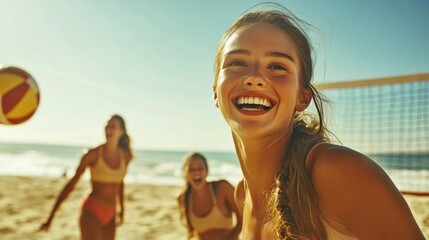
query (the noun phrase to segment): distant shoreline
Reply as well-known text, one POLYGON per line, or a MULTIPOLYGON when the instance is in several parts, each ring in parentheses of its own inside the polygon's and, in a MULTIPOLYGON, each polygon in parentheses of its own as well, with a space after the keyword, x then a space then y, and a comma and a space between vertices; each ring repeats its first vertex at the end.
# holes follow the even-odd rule
MULTIPOLYGON (((26 144, 0 143, 0 175, 47 177, 62 177, 60 176, 72 177, 83 153, 85 148, 81 147, 71 146, 36 144, 26 144)), ((135 157, 129 166, 125 181, 129 183, 157 184, 160 185, 169 184, 178 185, 182 184, 183 180, 181 169, 183 158, 187 151, 180 151, 134 150, 135 157)), ((213 180, 218 179, 228 179, 233 185, 242 178, 242 173, 235 153, 231 152, 201 152, 209 159, 210 173, 209 178, 213 180)), ((87 172, 83 178, 89 178, 87 172)))
MULTIPOLYGON (((102 142, 83 146, 85 145, 78 145, 70 144, 58 143, 60 144, 55 143, 37 142, 38 143, 32 142, 8 142, 0 141, 0 145, 14 145, 29 146, 56 147, 82 148, 83 149, 87 148, 96 147, 103 143, 100 143, 102 142)), ((206 153, 224 153, 235 154, 235 150, 200 150, 202 149, 198 150, 188 149, 190 150, 182 149, 168 149, 144 148, 138 147, 140 148, 133 148, 134 151, 156 152, 164 152, 181 153, 194 152, 194 151, 206 153)))

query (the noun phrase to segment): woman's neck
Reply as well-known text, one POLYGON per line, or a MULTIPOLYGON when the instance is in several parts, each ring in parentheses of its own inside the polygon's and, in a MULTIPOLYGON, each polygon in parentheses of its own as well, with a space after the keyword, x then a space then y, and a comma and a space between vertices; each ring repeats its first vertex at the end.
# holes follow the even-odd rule
POLYGON ((197 197, 198 198, 203 197, 209 195, 210 195, 210 182, 206 182, 204 186, 202 187, 204 188, 198 189, 192 188, 193 195, 197 197))
POLYGON ((275 179, 282 164, 290 139, 292 131, 285 131, 278 134, 265 137, 250 138, 241 136, 233 132, 232 134, 236 150, 247 187, 254 206, 258 206, 262 204, 267 200, 266 196, 270 194, 275 182, 275 179))
POLYGON ((106 141, 105 146, 104 144, 106 151, 110 152, 114 152, 118 150, 118 141, 113 141, 114 140, 110 141, 106 141))

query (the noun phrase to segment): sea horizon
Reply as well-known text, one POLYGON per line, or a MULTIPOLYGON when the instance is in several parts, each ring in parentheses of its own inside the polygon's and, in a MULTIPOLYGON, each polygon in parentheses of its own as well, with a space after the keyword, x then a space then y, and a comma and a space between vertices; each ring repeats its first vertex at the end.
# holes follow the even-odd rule
MULTIPOLYGON (((34 143, 12 143, 0 142, 0 175, 7 176, 27 176, 56 178, 61 177, 72 177, 87 146, 80 146, 56 144, 34 143)), ((134 149, 135 158, 130 165, 125 179, 125 183, 139 183, 173 185, 183 185, 182 167, 183 157, 190 151, 186 150, 134 149)), ((414 153, 376 153, 367 155, 385 170, 399 189, 405 191, 429 192, 429 152, 418 152, 414 153)), ((196 151, 203 154, 207 159, 209 166, 209 181, 225 179, 235 186, 243 177, 236 153, 231 151, 196 151)), ((85 171, 83 178, 89 180, 89 171, 85 171)))
MULTIPOLYGON (((242 178, 241 171, 235 152, 227 151, 202 151, 180 150, 140 149, 133 149, 136 158, 130 163, 126 177, 124 181, 129 182, 159 184, 169 184, 178 185, 183 184, 183 179, 181 170, 183 158, 188 152, 200 152, 207 158, 209 166, 209 175, 208 180, 226 179, 234 185, 242 178)), ((81 146, 60 144, 32 143, 0 142, 0 175, 25 176, 54 177, 72 177, 85 150, 100 145, 86 146, 81 146)), ((85 179, 89 179, 89 171, 86 171, 83 177, 85 179)))

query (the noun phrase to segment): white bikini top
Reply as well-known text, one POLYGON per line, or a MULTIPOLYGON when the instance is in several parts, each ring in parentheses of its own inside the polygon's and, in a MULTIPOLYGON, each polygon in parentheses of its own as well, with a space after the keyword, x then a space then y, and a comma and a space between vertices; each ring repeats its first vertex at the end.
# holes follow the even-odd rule
MULTIPOLYGON (((213 203, 213 207, 209 213, 205 217, 200 217, 196 216, 192 209, 193 209, 192 197, 189 200, 189 209, 190 207, 189 216, 189 220, 193 227, 196 231, 201 233, 211 229, 230 229, 234 228, 232 216, 227 218, 219 209, 217 205, 216 197, 214 192, 212 184, 210 184, 210 191, 212 198, 213 203)), ((197 204, 199 203, 194 203, 197 204)))

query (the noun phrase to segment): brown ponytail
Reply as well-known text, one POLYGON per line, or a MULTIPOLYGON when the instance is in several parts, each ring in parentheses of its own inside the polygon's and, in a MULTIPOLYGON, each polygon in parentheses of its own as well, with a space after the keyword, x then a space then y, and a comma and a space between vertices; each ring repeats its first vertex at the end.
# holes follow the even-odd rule
POLYGON ((273 220, 276 231, 280 239, 300 239, 307 238, 312 239, 314 238, 323 240, 327 239, 326 231, 323 224, 316 193, 313 187, 310 174, 307 170, 305 164, 308 153, 314 145, 320 142, 326 141, 323 135, 320 135, 321 131, 316 127, 308 125, 304 120, 302 114, 297 114, 295 120, 291 143, 283 161, 283 164, 277 175, 276 184, 271 196, 269 207, 269 211, 273 220))
POLYGON ((186 227, 188 239, 190 239, 194 236, 193 229, 188 217, 188 213, 189 207, 188 208, 191 188, 189 183, 187 183, 183 191, 179 196, 177 199, 178 201, 180 214, 180 218, 182 222, 182 224, 186 227))

